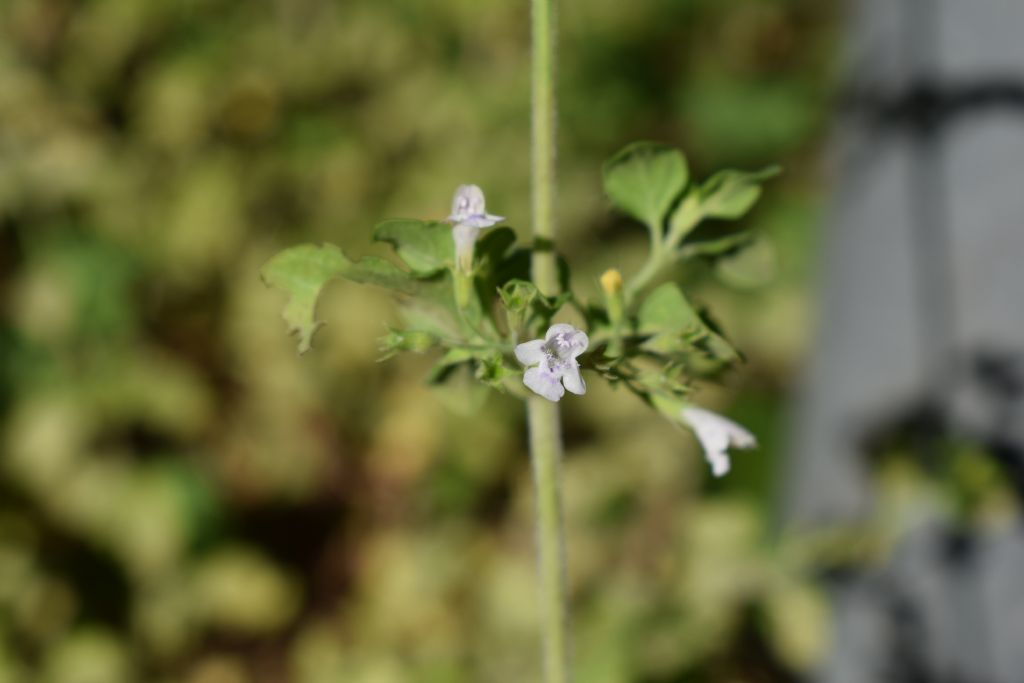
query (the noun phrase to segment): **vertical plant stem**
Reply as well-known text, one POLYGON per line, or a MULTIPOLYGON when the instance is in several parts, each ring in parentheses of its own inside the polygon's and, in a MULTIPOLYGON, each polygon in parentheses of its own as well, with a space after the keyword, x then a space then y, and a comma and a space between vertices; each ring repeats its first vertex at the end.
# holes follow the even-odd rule
POLYGON ((554 203, 556 188, 555 168, 556 150, 555 137, 556 117, 554 52, 555 48, 555 0, 532 0, 532 68, 531 189, 534 247, 532 273, 534 281, 543 294, 551 296, 558 293, 559 286, 553 248, 555 232, 554 203))
MULTIPOLYGON (((528 399, 529 438, 536 502, 539 593, 545 683, 569 683, 567 597, 565 562, 565 546, 562 509, 561 462, 563 453, 558 405, 539 396, 528 399)), ((555 90, 555 0, 532 0, 532 87, 531 184, 534 249, 532 260, 533 281, 542 293, 548 296, 558 294, 559 286, 554 250, 555 223, 554 216, 556 147, 555 142, 556 112, 555 90)))
POLYGON ((561 465, 562 449, 558 406, 536 395, 528 400, 528 413, 531 457, 536 501, 539 592, 544 675, 544 683, 568 683, 568 624, 564 536, 561 493, 561 465))

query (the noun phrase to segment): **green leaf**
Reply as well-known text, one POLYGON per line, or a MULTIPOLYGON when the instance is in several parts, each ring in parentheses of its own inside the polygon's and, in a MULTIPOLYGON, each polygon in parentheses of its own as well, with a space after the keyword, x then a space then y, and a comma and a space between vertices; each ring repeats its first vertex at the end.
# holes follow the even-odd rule
POLYGON ((638 330, 640 334, 681 336, 698 334, 703 331, 704 326, 698 313, 687 300, 679 288, 673 283, 666 283, 656 288, 645 300, 638 311, 638 330))
POLYGON ((690 304, 677 286, 672 283, 665 283, 653 291, 643 303, 638 313, 638 333, 652 336, 641 345, 644 349, 658 353, 672 355, 695 350, 707 356, 728 361, 737 359, 738 355, 725 339, 703 319, 699 312, 690 304))
POLYGON ((749 230, 718 230, 710 229, 705 231, 703 226, 690 235, 689 239, 685 240, 679 252, 681 259, 699 255, 709 257, 720 256, 740 249, 753 241, 753 237, 749 230))
POLYGON ((681 152, 663 145, 647 142, 639 142, 626 147, 605 163, 603 170, 605 191, 615 206, 643 222, 659 236, 663 219, 675 200, 685 188, 688 181, 688 171, 685 158, 681 152))
POLYGON ((411 279, 408 274, 397 267, 389 261, 375 256, 366 256, 355 262, 350 262, 348 267, 339 275, 355 283, 373 285, 406 293, 410 293, 416 290, 418 286, 416 282, 411 279))
POLYGON ((452 301, 453 296, 450 286, 446 289, 440 284, 418 289, 417 296, 399 299, 399 316, 405 326, 424 332, 443 339, 454 339, 460 335, 461 325, 452 301), (441 298, 435 296, 440 289, 447 297, 441 298))
POLYGON ((715 272, 719 279, 729 286, 738 289, 754 289, 766 286, 777 277, 779 268, 777 252, 770 240, 753 238, 746 249, 739 250, 734 254, 714 261, 715 272))
POLYGON ((500 227, 486 231, 476 244, 476 256, 483 270, 490 272, 497 272, 499 266, 506 257, 512 247, 516 242, 516 234, 510 227, 500 227))
POLYGON ((403 291, 411 291, 413 284, 406 274, 389 262, 375 257, 368 257, 356 262, 350 261, 337 246, 329 244, 320 245, 304 244, 283 250, 269 260, 259 271, 266 285, 285 291, 290 296, 282 314, 290 331, 299 335, 299 352, 304 353, 309 350, 314 333, 322 323, 315 320, 315 308, 319 295, 328 282, 337 277, 343 277, 359 283, 371 284, 403 291))
POLYGON ((670 248, 675 246, 697 227, 704 216, 702 209, 699 190, 691 189, 673 212, 669 220, 669 228, 667 242, 670 248))
POLYGON ((454 259, 454 244, 450 225, 439 222, 431 222, 409 219, 395 219, 382 222, 376 226, 373 232, 373 240, 390 243, 400 258, 418 276, 429 276, 451 265, 454 259))
POLYGON ((781 168, 774 166, 755 172, 749 172, 730 170, 721 171, 710 178, 701 187, 701 208, 704 217, 731 220, 738 219, 747 213, 760 196, 762 182, 779 174, 781 168))
POLYGON ((688 404, 680 397, 670 393, 652 392, 650 396, 652 406, 664 415, 669 421, 678 422, 680 419, 681 411, 688 404))
POLYGON ((514 231, 506 227, 486 231, 476 246, 475 283, 477 298, 492 315, 497 311, 490 305, 496 290, 504 290, 505 285, 512 280, 524 281, 529 278, 529 251, 514 248, 516 237, 514 231), (524 252, 526 257, 521 256, 519 252, 524 252))

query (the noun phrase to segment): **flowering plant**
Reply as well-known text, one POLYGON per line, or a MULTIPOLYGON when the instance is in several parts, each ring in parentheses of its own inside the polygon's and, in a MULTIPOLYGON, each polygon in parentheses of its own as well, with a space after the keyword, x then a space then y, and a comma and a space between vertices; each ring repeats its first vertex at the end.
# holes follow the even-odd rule
POLYGON ((582 396, 587 387, 581 370, 631 391, 675 422, 695 430, 716 476, 729 471, 726 447, 753 447, 754 439, 745 429, 689 404, 693 382, 737 361, 740 356, 702 310, 692 304, 678 285, 664 279, 678 262, 699 257, 710 258, 742 248, 750 237, 744 231, 697 232, 696 228, 704 219, 734 220, 743 216, 759 198, 762 182, 776 172, 774 168, 754 173, 726 170, 701 183, 691 182, 682 152, 655 143, 637 143, 624 148, 604 165, 604 189, 613 206, 646 226, 651 242, 648 260, 633 278, 625 280, 617 269, 601 277, 603 301, 582 301, 572 292, 566 273, 561 294, 544 293, 530 277, 530 248, 517 245, 515 233, 508 227, 494 227, 505 219, 487 212, 483 190, 475 185, 463 185, 455 190, 450 215, 443 221, 406 219, 386 220, 375 227, 372 239, 392 245, 399 263, 370 256, 353 261, 334 245, 297 245, 276 255, 261 270, 265 282, 290 294, 283 317, 299 339, 299 352, 306 352, 320 323, 315 317, 315 303, 325 285, 335 277, 392 290, 400 306, 403 324, 379 340, 385 358, 403 351, 422 353, 436 349, 442 352, 428 380, 439 384, 465 366, 477 379, 497 389, 526 395, 523 386, 550 401, 559 401, 567 391, 582 396), (565 312, 582 319, 583 329, 554 320, 565 312))
POLYGON ((581 369, 629 390, 676 422, 693 428, 715 475, 729 470, 728 447, 753 447, 754 437, 733 422, 688 404, 692 381, 736 361, 740 357, 702 311, 692 305, 675 282, 662 282, 679 261, 740 249, 748 238, 742 231, 696 231, 704 219, 734 220, 744 215, 759 198, 762 182, 776 173, 774 168, 758 172, 722 171, 702 183, 691 182, 683 153, 655 143, 634 143, 616 154, 604 166, 604 189, 614 207, 645 225, 651 247, 645 265, 628 281, 614 268, 602 276, 603 301, 584 302, 572 292, 568 264, 555 258, 555 99, 554 76, 555 12, 553 0, 532 0, 532 86, 531 177, 533 246, 520 246, 510 227, 488 229, 505 219, 487 212, 483 191, 477 185, 463 185, 456 189, 447 221, 391 220, 376 225, 372 239, 390 244, 402 265, 373 256, 353 261, 334 245, 300 245, 280 252, 261 269, 265 282, 289 293, 283 318, 298 335, 300 353, 308 350, 319 323, 314 315, 317 298, 328 281, 339 277, 392 290, 401 305, 403 325, 380 340, 385 357, 404 351, 440 351, 429 381, 439 384, 461 368, 469 368, 477 379, 499 390, 516 392, 526 398, 536 499, 539 588, 545 683, 567 683, 570 679, 565 551, 561 496, 561 442, 558 403, 567 391, 581 396, 587 391, 581 369), (571 313, 586 330, 553 319, 571 313))

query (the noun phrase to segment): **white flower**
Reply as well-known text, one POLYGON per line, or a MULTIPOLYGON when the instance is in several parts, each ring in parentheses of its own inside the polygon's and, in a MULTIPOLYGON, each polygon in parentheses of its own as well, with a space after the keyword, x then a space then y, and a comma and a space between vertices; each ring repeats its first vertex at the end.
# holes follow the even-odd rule
POLYGON ((485 209, 485 197, 480 187, 476 185, 461 185, 456 189, 453 199, 451 214, 447 219, 454 224, 453 235, 457 267, 464 272, 468 272, 471 268, 475 243, 481 229, 490 227, 505 219, 501 216, 488 214, 485 209))
POLYGON ((461 185, 456 189, 453 199, 451 214, 447 219, 453 223, 480 229, 490 227, 502 221, 504 217, 486 213, 484 193, 478 185, 461 185))
POLYGON ((524 384, 534 392, 551 401, 556 402, 563 396, 566 389, 575 394, 582 395, 587 391, 576 358, 585 351, 589 343, 587 335, 569 324, 560 323, 551 326, 543 339, 532 340, 518 345, 515 349, 515 355, 523 365, 532 366, 524 372, 524 384))
POLYGON ((705 451, 705 457, 711 467, 713 475, 720 477, 730 470, 730 459, 727 451, 731 447, 742 449, 754 448, 758 444, 753 434, 740 425, 716 413, 693 406, 682 408, 681 417, 692 429, 705 451))

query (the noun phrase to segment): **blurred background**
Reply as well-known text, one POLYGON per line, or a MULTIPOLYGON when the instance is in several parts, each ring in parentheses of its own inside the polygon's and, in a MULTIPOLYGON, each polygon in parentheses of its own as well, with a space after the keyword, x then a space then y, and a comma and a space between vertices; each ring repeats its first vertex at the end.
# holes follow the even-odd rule
MULTIPOLYGON (((427 388, 423 380, 431 359, 411 356, 378 363, 377 339, 396 318, 386 295, 339 282, 322 298, 314 350, 301 358, 280 317, 283 295, 261 284, 256 271, 277 250, 303 241, 332 241, 353 254, 382 253, 367 240, 374 223, 386 217, 442 218, 458 183, 474 182, 525 241, 528 236, 528 3, 395 0, 5 0, 0 6, 0 682, 89 683, 449 683, 537 679, 531 496, 522 407, 513 399, 470 387, 427 388)), ((1018 537, 1021 401, 1021 171, 1021 10, 1010 0, 833 3, 822 0, 566 0, 561 7, 559 241, 583 299, 599 297, 598 275, 609 266, 633 273, 644 257, 646 231, 611 213, 601 190, 600 163, 631 140, 654 139, 684 148, 697 179, 723 167, 785 167, 747 219, 757 238, 748 250, 690 264, 678 276, 747 356, 747 362, 696 399, 750 427, 761 449, 736 455, 730 476, 712 481, 694 439, 628 395, 592 381, 586 400, 565 401, 567 502, 575 661, 579 682, 1014 681, 1024 669, 1013 639, 1024 637, 1023 550, 1018 537)))

